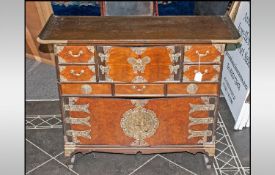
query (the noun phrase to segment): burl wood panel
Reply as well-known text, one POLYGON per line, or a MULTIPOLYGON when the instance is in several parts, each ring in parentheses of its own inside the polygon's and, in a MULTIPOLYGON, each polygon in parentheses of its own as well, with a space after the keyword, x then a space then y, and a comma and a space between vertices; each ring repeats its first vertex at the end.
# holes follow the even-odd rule
POLYGON ((59 64, 60 63, 94 63, 94 47, 89 45, 90 49, 86 46, 56 46, 60 51, 58 54, 57 52, 59 64))
POLYGON ((51 16, 43 31, 39 34, 39 41, 42 43, 78 43, 83 42, 81 43, 107 44, 107 43, 118 44, 124 43, 125 44, 161 44, 170 43, 177 44, 200 43, 238 43, 240 40, 240 36, 236 28, 228 16, 149 16, 105 16, 101 17, 83 16, 51 16))
POLYGON ((185 46, 184 61, 185 62, 192 62, 196 63, 200 61, 201 62, 211 62, 220 63, 221 59, 223 45, 219 45, 199 44, 192 44, 194 45, 189 45, 185 46), (199 55, 201 55, 200 59, 199 56, 199 55))
MULTIPOLYGON (((208 84, 195 84, 198 88, 195 94, 198 95, 218 95, 218 91, 219 85, 217 84, 210 83, 208 84)), ((168 97, 170 95, 191 94, 187 91, 187 87, 191 84, 168 84, 167 93, 168 97)), ((191 95, 193 95, 192 93, 191 95)))
POLYGON ((141 76, 145 78, 149 82, 164 81, 169 78, 170 73, 169 66, 171 63, 169 55, 169 50, 165 47, 148 47, 140 56, 135 53, 131 48, 127 47, 112 47, 109 51, 109 59, 107 63, 110 69, 109 76, 113 81, 124 82, 131 82, 137 76, 141 76), (136 59, 141 59, 147 56, 150 57, 150 61, 145 67, 144 73, 134 73, 132 65, 128 62, 128 58, 132 57, 136 59))
POLYGON ((163 96, 164 94, 164 85, 162 84, 116 84, 115 87, 115 96, 139 96, 148 95, 152 96, 154 95, 163 96))
MULTIPOLYGON (((134 139, 125 135, 120 125, 121 119, 124 113, 128 110, 134 108, 134 106, 129 99, 108 99, 86 98, 79 98, 74 104, 89 104, 89 113, 85 112, 79 112, 73 111, 69 112, 69 116, 76 118, 83 118, 90 116, 91 118, 90 123, 91 127, 84 125, 77 125, 75 124, 71 125, 71 129, 79 131, 91 130, 91 139, 81 137, 77 137, 81 144, 104 145, 113 145, 130 146, 134 139)), ((197 130, 205 130, 209 128, 207 124, 194 125, 189 127, 189 117, 190 103, 195 104, 204 104, 201 98, 192 97, 188 98, 158 99, 150 100, 144 107, 153 111, 156 115, 159 121, 159 126, 157 129, 155 134, 149 138, 144 140, 150 145, 165 145, 188 144, 197 144, 202 137, 188 139, 188 129, 197 130)), ((192 112, 192 117, 214 117, 206 111, 198 112, 192 112)))
POLYGON ((194 81, 195 76, 196 72, 200 72, 203 74, 202 79, 201 81, 203 82, 205 81, 218 82, 219 78, 220 70, 220 65, 184 65, 183 76, 183 81, 186 82, 190 81, 194 81))
POLYGON ((84 66, 79 66, 68 65, 64 66, 59 66, 60 77, 60 81, 62 82, 73 81, 87 81, 94 82, 96 81, 95 72, 95 67, 94 65, 84 66))
POLYGON ((61 84, 61 91, 62 95, 71 94, 89 95, 110 95, 112 94, 111 89, 111 84, 79 84, 73 83, 75 84, 61 84), (86 87, 84 86, 89 86, 91 90, 90 91, 89 93, 85 93, 85 90, 82 89, 86 87))

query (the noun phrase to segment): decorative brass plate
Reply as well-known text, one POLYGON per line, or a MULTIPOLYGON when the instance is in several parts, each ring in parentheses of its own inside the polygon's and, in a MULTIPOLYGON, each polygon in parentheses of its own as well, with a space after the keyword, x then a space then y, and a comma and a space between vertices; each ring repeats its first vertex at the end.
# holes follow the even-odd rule
POLYGON ((157 129, 159 125, 159 121, 154 112, 148 109, 145 109, 144 106, 147 101, 137 100, 132 100, 132 102, 135 106, 135 108, 129 110, 124 113, 122 118, 121 121, 121 127, 126 135, 135 139, 137 139, 130 145, 135 146, 148 146, 148 144, 143 140, 146 138, 150 137, 155 134, 156 130, 157 129))

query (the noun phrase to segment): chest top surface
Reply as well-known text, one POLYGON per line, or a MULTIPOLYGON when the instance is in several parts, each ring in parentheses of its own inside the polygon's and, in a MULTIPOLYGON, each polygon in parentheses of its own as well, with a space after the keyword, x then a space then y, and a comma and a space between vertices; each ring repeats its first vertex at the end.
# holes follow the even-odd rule
POLYGON ((80 16, 56 16, 52 15, 38 37, 38 41, 43 44, 66 43, 73 43, 110 44, 176 44, 199 43, 240 43, 240 36, 236 28, 228 16, 146 16, 106 16, 102 17, 80 16))

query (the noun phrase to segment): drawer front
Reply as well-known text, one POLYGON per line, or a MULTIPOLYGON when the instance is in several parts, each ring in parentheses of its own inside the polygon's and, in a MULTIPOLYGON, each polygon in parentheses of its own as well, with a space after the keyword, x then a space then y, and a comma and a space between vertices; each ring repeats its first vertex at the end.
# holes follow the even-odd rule
POLYGON ((58 57, 58 63, 62 64, 71 63, 79 63, 94 64, 94 46, 56 46, 56 53, 58 57))
POLYGON ((208 83, 209 84, 203 83, 199 84, 193 83, 187 84, 188 83, 184 84, 168 84, 167 93, 168 96, 179 95, 183 95, 187 94, 194 95, 194 94, 201 95, 218 95, 219 84, 218 86, 218 84, 208 83))
POLYGON ((186 45, 184 51, 185 49, 184 56, 184 62, 187 63, 197 63, 199 62, 204 63, 208 62, 215 63, 221 63, 221 57, 224 53, 224 49, 225 45, 223 44, 212 44, 214 45, 208 44, 195 44, 193 45, 186 45))
POLYGON ((81 81, 96 82, 95 67, 94 65, 84 66, 77 66, 67 65, 65 66, 59 66, 59 70, 60 80, 62 82, 68 82, 73 81, 71 82, 77 81, 81 81))
POLYGON ((61 91, 62 95, 70 95, 74 94, 85 95, 95 95, 106 96, 110 96, 112 95, 111 88, 111 84, 79 84, 73 83, 75 84, 61 84, 61 91))
POLYGON ((180 81, 180 67, 181 53, 179 47, 172 46, 144 47, 122 47, 104 46, 102 47, 98 47, 98 51, 100 75, 100 81, 117 82, 133 83, 144 82, 155 82, 176 81, 180 81))
POLYGON ((115 96, 163 96, 164 94, 164 85, 162 84, 116 84, 115 87, 115 96))
POLYGON ((66 97, 64 103, 64 107, 66 135, 68 140, 77 144, 100 145, 140 146, 175 145, 193 144, 195 145, 207 142, 212 141, 212 125, 214 121, 214 111, 216 110, 215 101, 218 98, 208 97, 197 97, 162 99, 135 100, 116 98, 118 99, 104 98, 86 98, 66 97))
POLYGON ((197 73, 201 73, 202 75, 201 81, 204 82, 217 82, 219 81, 220 71, 220 65, 184 65, 183 68, 183 82, 186 82, 195 81, 195 76, 197 73))

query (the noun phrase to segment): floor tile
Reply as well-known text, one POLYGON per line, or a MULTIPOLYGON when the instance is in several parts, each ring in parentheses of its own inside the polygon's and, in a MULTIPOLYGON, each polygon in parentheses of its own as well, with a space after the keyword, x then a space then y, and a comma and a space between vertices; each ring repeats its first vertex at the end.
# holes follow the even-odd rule
POLYGON ((47 64, 40 63, 31 59, 26 58, 26 99, 57 99, 58 97, 58 92, 55 67, 47 64))
POLYGON ((211 169, 207 169, 205 163, 204 159, 204 155, 200 153, 194 154, 184 152, 182 153, 176 153, 160 154, 163 156, 174 162, 183 167, 199 175, 201 174, 206 175, 215 175, 215 171, 213 167, 213 165, 211 169))
POLYGON ((45 129, 58 128, 62 128, 62 119, 60 114, 56 115, 26 115, 25 120, 26 129, 28 130, 31 129, 45 129))
POLYGON ((50 156, 47 155, 30 143, 26 141, 26 172, 27 172, 31 170, 44 162, 50 159, 50 156))
POLYGON ((60 164, 56 161, 55 160, 51 160, 51 161, 47 163, 35 170, 28 174, 29 175, 77 175, 77 174, 71 171, 67 168, 60 164))
POLYGON ((250 169, 250 167, 246 168, 244 168, 245 172, 245 175, 250 175, 251 174, 250 169))
POLYGON ((190 172, 189 170, 178 166, 166 160, 159 156, 156 157, 145 165, 133 173, 132 175, 192 175, 196 174, 194 172, 190 172))
POLYGON ((64 148, 63 147, 64 142, 63 139, 63 133, 62 129, 37 129, 35 130, 26 130, 26 138, 51 155, 54 156, 58 154, 63 151, 64 148))
MULTIPOLYGON (((122 154, 102 153, 90 153, 85 155, 79 154, 77 154, 76 157, 73 169, 81 175, 89 175, 93 174, 100 175, 127 175, 153 156, 154 155, 128 155, 122 154)), ((63 155, 61 155, 56 158, 62 162, 66 160, 63 155)))
POLYGON ((27 115, 47 115, 51 114, 52 115, 59 114, 61 113, 60 108, 60 102, 58 101, 26 101, 26 108, 25 110, 27 115))
POLYGON ((232 141, 234 145, 234 147, 238 155, 243 166, 247 167, 250 166, 250 128, 244 128, 244 129, 240 131, 234 130, 234 126, 235 122, 233 117, 226 102, 225 98, 221 98, 220 102, 221 102, 220 108, 219 110, 225 125, 232 141))

